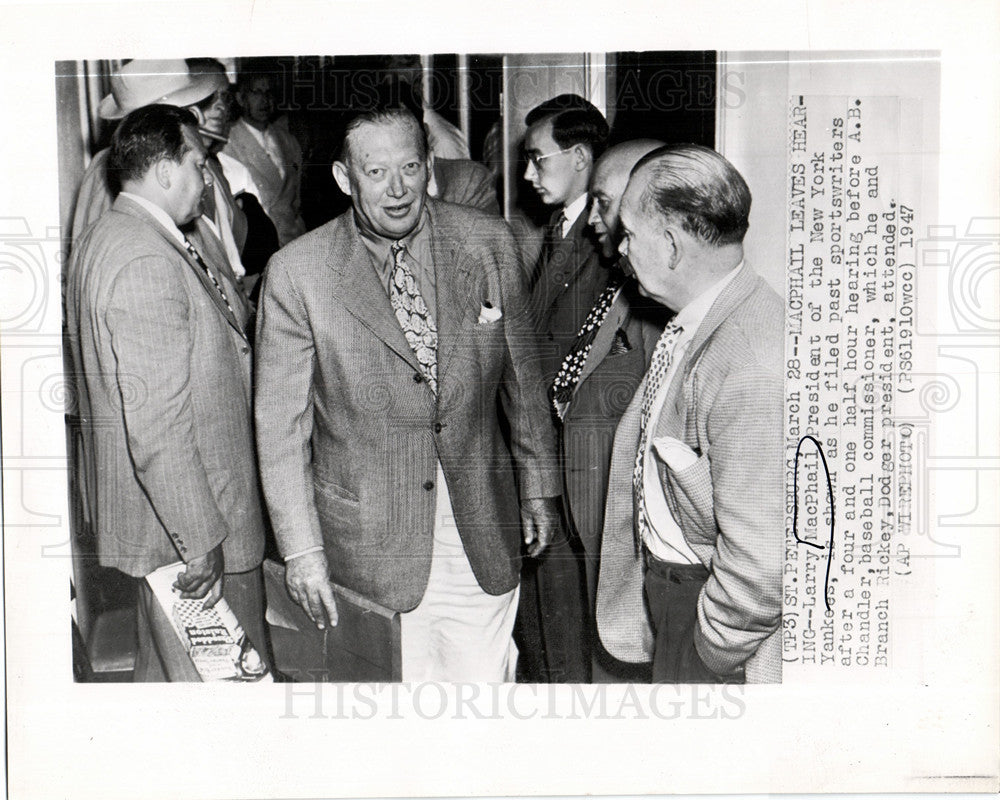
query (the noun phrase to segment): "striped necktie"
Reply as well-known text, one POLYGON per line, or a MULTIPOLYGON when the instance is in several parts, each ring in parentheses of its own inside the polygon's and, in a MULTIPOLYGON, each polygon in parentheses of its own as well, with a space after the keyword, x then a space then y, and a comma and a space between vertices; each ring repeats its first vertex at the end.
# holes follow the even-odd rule
POLYGON ((674 351, 683 328, 672 322, 665 327, 654 349, 644 388, 641 407, 639 445, 637 450, 633 473, 633 491, 636 503, 638 530, 641 543, 649 535, 651 527, 646 508, 644 492, 644 475, 645 457, 649 446, 650 430, 649 426, 651 410, 655 399, 671 366, 674 351))
POLYGON ((185 237, 184 241, 187 251, 210 279, 220 294, 226 306, 235 318, 237 316, 221 284, 193 244, 185 237))
POLYGON ((406 261, 406 247, 402 242, 396 241, 391 246, 393 265, 389 283, 389 296, 395 315, 432 391, 437 392, 437 352, 438 336, 435 322, 420 292, 413 274, 406 261))

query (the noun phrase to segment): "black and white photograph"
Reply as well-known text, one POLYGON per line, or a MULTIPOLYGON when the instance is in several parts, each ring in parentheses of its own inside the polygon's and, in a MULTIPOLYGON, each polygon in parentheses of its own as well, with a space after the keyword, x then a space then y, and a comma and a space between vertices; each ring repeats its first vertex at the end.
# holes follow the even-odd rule
MULTIPOLYGON (((839 19, 830 2, 768 15, 751 31, 732 17, 713 35, 648 4, 617 15, 600 8, 547 39, 542 30, 566 12, 535 6, 482 15, 428 9, 411 31, 379 37, 378 26, 409 25, 403 5, 344 4, 346 18, 313 4, 205 4, 203 29, 192 31, 158 2, 103 25, 81 4, 66 5, 50 41, 19 44, 2 80, 25 115, 11 131, 0 244, 8 792, 19 797, 330 797, 998 790, 998 540, 1000 217, 997 198, 996 11, 974 3, 946 23, 928 6, 908 19, 899 3, 875 14, 919 35, 898 39, 839 19)), ((20 6, 11 16, 24 31, 39 14, 20 6)))

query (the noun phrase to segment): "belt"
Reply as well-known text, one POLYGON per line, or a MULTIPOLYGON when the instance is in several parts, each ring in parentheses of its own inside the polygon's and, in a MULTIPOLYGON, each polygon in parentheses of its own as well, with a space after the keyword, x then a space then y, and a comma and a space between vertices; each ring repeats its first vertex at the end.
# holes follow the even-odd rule
POLYGON ((646 569, 677 583, 691 581, 705 581, 709 576, 709 570, 702 564, 677 563, 664 561, 656 557, 644 546, 642 550, 644 562, 646 569))

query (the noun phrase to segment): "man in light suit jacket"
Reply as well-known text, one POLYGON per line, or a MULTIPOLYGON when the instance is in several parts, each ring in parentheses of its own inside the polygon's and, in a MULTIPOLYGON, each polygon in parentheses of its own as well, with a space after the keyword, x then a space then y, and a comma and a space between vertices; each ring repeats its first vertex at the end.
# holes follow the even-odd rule
MULTIPOLYGON (((229 113, 228 82, 224 72, 191 67, 203 60, 193 59, 189 62, 177 60, 133 60, 111 76, 111 92, 101 100, 97 111, 102 120, 117 121, 133 111, 153 103, 162 103, 187 108, 197 119, 202 142, 208 148, 217 134, 213 132, 219 119, 229 113)), ((206 165, 208 176, 202 213, 192 224, 191 237, 199 246, 223 248, 227 262, 219 267, 241 280, 245 273, 241 258, 248 234, 247 218, 235 200, 220 165, 210 158, 206 165)), ((108 174, 109 148, 96 154, 87 168, 77 194, 72 225, 72 242, 78 241, 86 229, 110 208, 120 188, 117 176, 108 174)), ((239 295, 245 295, 240 284, 239 295)))
MULTIPOLYGON (((587 222, 588 187, 595 160, 603 153, 608 138, 608 125, 602 114, 584 98, 566 93, 538 105, 526 117, 524 148, 528 163, 524 176, 545 204, 555 208, 544 235, 541 253, 527 277, 543 376, 548 384, 553 380, 609 276, 587 222)), ((589 659, 586 655, 587 619, 583 569, 577 544, 567 537, 555 542, 543 561, 532 560, 525 563, 524 586, 518 620, 518 636, 523 652, 522 681, 583 682, 590 680, 589 659)))
POLYGON ((626 256, 644 294, 678 313, 656 344, 648 373, 618 427, 612 461, 597 600, 599 634, 608 651, 627 661, 653 657, 653 681, 683 683, 716 682, 774 682, 780 680, 781 569, 783 550, 783 305, 777 294, 743 262, 743 245, 752 196, 736 168, 714 151, 696 145, 675 145, 648 154, 634 169, 621 204, 622 254, 626 256))
MULTIPOLYGON (((245 333, 246 309, 235 302, 236 286, 222 265, 223 251, 198 251, 182 231, 201 213, 206 153, 193 114, 173 106, 149 105, 130 114, 116 132, 108 163, 122 178, 122 189, 113 206, 78 242, 67 278, 67 322, 80 402, 90 501, 101 563, 138 578, 179 559, 187 564, 176 583, 185 598, 206 598, 209 605, 225 596, 259 652, 266 654, 261 571, 264 531, 252 436, 250 344, 245 333)), ((173 632, 158 625, 152 612, 155 601, 146 583, 139 580, 137 680, 190 679, 191 665, 171 658, 177 647, 167 644, 173 632)))
POLYGON ((403 680, 509 680, 517 662, 511 636, 517 600, 522 534, 532 553, 544 549, 558 524, 558 476, 545 396, 525 318, 515 245, 503 222, 477 211, 426 198, 431 165, 424 128, 406 108, 380 106, 357 113, 345 126, 345 139, 333 169, 338 186, 352 198, 352 209, 278 252, 267 266, 260 303, 257 340, 256 417, 262 481, 291 595, 321 629, 338 616, 329 578, 401 613, 403 680), (498 415, 501 405, 510 425, 510 451, 505 443, 498 415))
POLYGON ((221 152, 243 164, 250 172, 260 192, 261 205, 276 227, 280 246, 284 246, 305 232, 306 228, 300 212, 303 159, 301 146, 289 129, 287 117, 275 117, 274 77, 271 73, 258 71, 257 62, 252 62, 238 74, 236 95, 241 109, 241 117, 230 129, 227 143, 221 152))

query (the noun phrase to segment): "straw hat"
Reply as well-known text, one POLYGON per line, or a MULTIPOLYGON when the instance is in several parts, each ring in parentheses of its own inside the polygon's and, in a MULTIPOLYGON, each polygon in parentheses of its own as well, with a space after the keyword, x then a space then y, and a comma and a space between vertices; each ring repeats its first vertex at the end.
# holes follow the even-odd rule
POLYGON ((111 93, 102 99, 98 107, 98 115, 105 120, 116 120, 139 108, 156 103, 185 107, 195 104, 227 85, 225 76, 208 72, 191 74, 185 61, 180 59, 164 60, 132 60, 111 77, 111 93))

